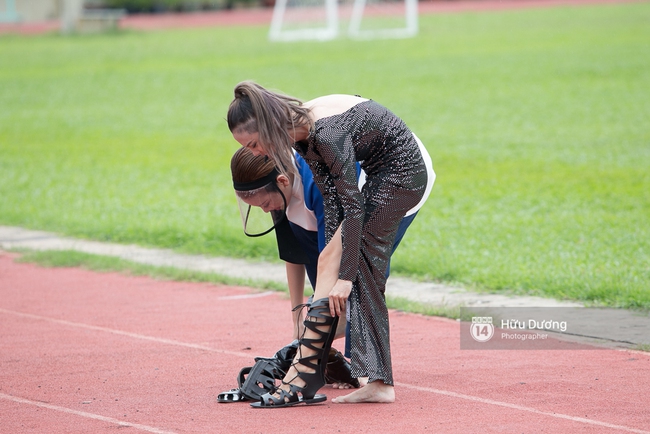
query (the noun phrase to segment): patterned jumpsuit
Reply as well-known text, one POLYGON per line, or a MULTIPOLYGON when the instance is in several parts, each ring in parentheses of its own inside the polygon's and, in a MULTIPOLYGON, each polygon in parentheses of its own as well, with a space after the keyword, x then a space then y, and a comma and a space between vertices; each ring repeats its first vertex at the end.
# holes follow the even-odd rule
POLYGON ((343 247, 339 279, 353 281, 349 302, 348 318, 350 329, 352 376, 369 377, 369 381, 382 380, 385 384, 393 385, 388 315, 385 299, 386 271, 392 250, 393 242, 400 222, 408 210, 416 206, 423 196, 427 183, 427 169, 415 138, 403 121, 390 111, 372 100, 359 103, 344 113, 316 120, 314 129, 307 139, 294 145, 295 149, 308 163, 324 199, 326 241, 330 240, 341 225, 343 247), (355 161, 360 163, 367 176, 366 182, 359 193, 355 161))

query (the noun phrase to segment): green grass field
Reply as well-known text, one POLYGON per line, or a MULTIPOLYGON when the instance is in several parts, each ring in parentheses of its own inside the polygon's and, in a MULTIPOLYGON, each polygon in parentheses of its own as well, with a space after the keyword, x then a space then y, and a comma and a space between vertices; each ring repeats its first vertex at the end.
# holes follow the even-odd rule
POLYGON ((276 259, 273 236, 255 241, 244 237, 230 182, 229 159, 238 146, 229 134, 224 117, 236 83, 246 78, 305 99, 329 93, 356 93, 382 102, 403 118, 428 146, 438 177, 432 194, 393 259, 392 272, 419 278, 459 283, 473 289, 533 294, 612 306, 650 309, 650 3, 421 16, 418 38, 380 42, 339 40, 325 43, 268 43, 265 27, 220 28, 68 37, 57 36, 0 36, 0 224, 48 230, 86 238, 172 248, 185 252, 276 259))

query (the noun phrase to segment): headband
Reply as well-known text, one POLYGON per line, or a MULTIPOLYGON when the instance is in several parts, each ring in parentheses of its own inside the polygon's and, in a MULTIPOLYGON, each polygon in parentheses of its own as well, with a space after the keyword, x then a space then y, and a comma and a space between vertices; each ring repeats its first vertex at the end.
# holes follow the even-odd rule
POLYGON ((236 191, 249 191, 257 189, 262 187, 270 183, 275 182, 277 178, 280 174, 275 167, 271 172, 263 177, 249 182, 239 182, 233 181, 233 186, 236 191))

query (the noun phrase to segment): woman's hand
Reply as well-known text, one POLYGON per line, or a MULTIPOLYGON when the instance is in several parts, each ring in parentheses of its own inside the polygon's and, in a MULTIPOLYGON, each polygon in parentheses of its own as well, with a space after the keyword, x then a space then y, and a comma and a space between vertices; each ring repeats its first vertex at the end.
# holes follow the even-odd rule
POLYGON ((341 313, 346 313, 346 304, 352 289, 352 282, 347 280, 339 280, 335 284, 329 294, 330 315, 335 316, 341 316, 341 313))

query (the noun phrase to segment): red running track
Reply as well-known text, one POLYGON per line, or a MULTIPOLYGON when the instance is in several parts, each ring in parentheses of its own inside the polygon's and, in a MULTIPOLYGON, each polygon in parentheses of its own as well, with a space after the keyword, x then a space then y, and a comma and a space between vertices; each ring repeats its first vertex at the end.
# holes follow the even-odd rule
MULTIPOLYGON (((120 28, 139 30, 151 30, 181 28, 191 28, 242 25, 270 25, 273 8, 251 8, 249 9, 240 9, 187 13, 137 14, 131 14, 124 17, 120 22, 120 28)), ((642 2, 648 0, 460 0, 444 1, 419 1, 418 6, 419 14, 442 13, 452 13, 472 11, 482 11, 565 6, 575 6, 595 4, 612 4, 642 2)), ((59 21, 53 21, 22 23, 0 23, 0 34, 39 34, 56 31, 60 28, 59 21)))
MULTIPOLYGON (((51 269, 14 262, 15 255, 0 252, 0 433, 105 433, 120 432, 185 433, 276 433, 299 432, 317 433, 486 432, 606 433, 615 432, 650 433, 650 354, 613 349, 536 351, 471 351, 459 349, 459 324, 452 320, 391 311, 390 316, 397 401, 393 404, 323 405, 271 410, 252 409, 247 403, 218 404, 216 394, 233 387, 240 367, 251 365, 255 355, 269 356, 290 340, 291 320, 288 301, 281 294, 260 292, 247 288, 173 282, 67 268, 51 269)), ((347 392, 324 387, 329 399, 347 392)))

